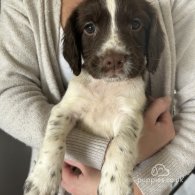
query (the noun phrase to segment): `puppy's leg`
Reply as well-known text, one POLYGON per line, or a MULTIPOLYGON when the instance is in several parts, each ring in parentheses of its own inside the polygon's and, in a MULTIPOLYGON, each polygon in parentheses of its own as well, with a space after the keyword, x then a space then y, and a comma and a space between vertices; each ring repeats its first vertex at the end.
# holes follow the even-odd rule
POLYGON ((106 155, 105 162, 102 168, 100 185, 98 191, 98 195, 133 195, 133 185, 132 174, 134 166, 136 162, 137 154, 137 144, 143 124, 143 120, 141 114, 136 120, 132 120, 123 122, 118 133, 111 142, 106 155))
POLYGON ((71 129, 75 126, 76 120, 74 116, 70 113, 66 107, 59 104, 53 108, 47 126, 43 143, 38 160, 32 172, 27 179, 25 183, 24 192, 25 195, 57 195, 61 177, 61 171, 63 163, 64 156, 65 150, 65 143, 67 135, 71 129))

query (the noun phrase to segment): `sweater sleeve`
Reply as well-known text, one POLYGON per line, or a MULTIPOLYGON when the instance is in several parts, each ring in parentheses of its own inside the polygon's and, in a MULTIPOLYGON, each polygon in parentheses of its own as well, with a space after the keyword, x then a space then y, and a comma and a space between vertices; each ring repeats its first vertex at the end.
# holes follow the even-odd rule
MULTIPOLYGON (((43 93, 41 83, 41 77, 39 68, 39 64, 33 31, 29 22, 24 4, 22 0, 14 1, 16 0, 4 0, 2 3, 2 10, 0 24, 0 102, 0 128, 15 138, 34 148, 38 148, 41 144, 44 134, 44 130, 49 117, 50 112, 53 106, 49 102, 47 98, 43 93)), ((78 130, 73 130, 68 137, 67 143, 68 147, 67 154, 67 158, 77 160, 95 168, 101 168, 102 163, 107 145, 109 141, 101 138, 98 138, 94 136, 78 130)))
POLYGON ((89 166, 97 169, 100 170, 104 161, 104 157, 110 140, 95 136, 86 132, 82 131, 78 129, 74 129, 76 130, 71 131, 68 137, 67 138, 67 145, 65 159, 67 159, 77 161, 89 166))
POLYGON ((26 11, 21 0, 15 1, 6 0, 1 2, 0 38, 0 128, 17 139, 33 147, 39 147, 42 140, 45 125, 46 125, 52 105, 48 103, 47 97, 43 95, 41 88, 38 61, 36 53, 36 48, 32 30, 25 12, 26 11))
POLYGON ((184 1, 175 1, 172 9, 173 21, 176 45, 177 62, 176 75, 176 81, 175 85, 176 91, 175 100, 176 114, 173 119, 176 132, 176 137, 172 142, 154 156, 147 160, 137 167, 134 174, 136 182, 144 195, 157 194, 168 194, 172 183, 181 179, 191 171, 195 165, 195 90, 194 80, 195 78, 195 55, 194 57, 195 49, 195 5, 194 1, 184 1))

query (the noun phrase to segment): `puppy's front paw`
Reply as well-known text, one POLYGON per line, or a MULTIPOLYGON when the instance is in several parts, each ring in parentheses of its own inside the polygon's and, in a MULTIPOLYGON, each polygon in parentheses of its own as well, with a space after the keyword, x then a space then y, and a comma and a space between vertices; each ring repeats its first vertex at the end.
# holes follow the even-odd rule
POLYGON ((106 172, 102 174, 102 176, 99 187, 98 191, 98 195, 133 195, 133 182, 131 176, 127 174, 128 173, 124 174, 109 172, 112 174, 110 174, 107 172, 106 172))
POLYGON ((55 171, 51 169, 44 168, 41 166, 37 166, 34 170, 29 176, 26 181, 24 187, 24 195, 57 195, 58 193, 59 186, 61 175, 60 170, 56 171, 58 170, 55 171))

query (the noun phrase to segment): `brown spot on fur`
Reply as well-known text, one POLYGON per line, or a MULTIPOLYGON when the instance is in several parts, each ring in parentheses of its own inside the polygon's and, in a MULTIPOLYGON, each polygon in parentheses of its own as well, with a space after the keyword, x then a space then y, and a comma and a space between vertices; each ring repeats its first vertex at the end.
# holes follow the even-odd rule
POLYGON ((114 182, 115 180, 115 176, 112 175, 110 179, 111 182, 114 182))

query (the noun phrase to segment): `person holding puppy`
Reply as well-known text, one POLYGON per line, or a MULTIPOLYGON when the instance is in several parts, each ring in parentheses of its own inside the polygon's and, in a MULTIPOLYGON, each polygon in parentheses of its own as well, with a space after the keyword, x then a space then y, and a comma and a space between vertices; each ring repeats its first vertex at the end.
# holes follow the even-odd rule
MULTIPOLYGON (((41 1, 25 1, 3 0, 0 25, 0 68, 1 72, 0 81, 0 128, 14 137, 20 140, 33 148, 33 155, 32 160, 36 159, 36 152, 40 145, 43 137, 46 124, 52 107, 59 102, 65 91, 70 73, 62 68, 64 63, 60 59, 60 27, 65 27, 66 22, 72 11, 83 0, 41 1)), ((193 148, 195 130, 195 126, 193 121, 195 114, 195 95, 193 83, 195 68, 194 48, 195 42, 193 36, 195 29, 195 2, 185 0, 181 2, 167 0, 165 1, 159 1, 153 0, 152 2, 158 11, 162 26, 165 33, 165 49, 157 72, 151 76, 151 94, 154 98, 144 115, 144 124, 143 135, 140 140, 139 145, 139 153, 138 164, 141 164, 135 168, 135 194, 164 194, 170 187, 172 182, 157 183, 147 182, 156 179, 151 173, 152 168, 158 164, 162 164, 170 171, 169 178, 173 181, 188 174, 194 168, 194 160, 195 152, 193 148), (169 112, 174 110, 174 114, 169 112)), ((100 139, 90 135, 87 136, 83 133, 73 133, 69 138, 69 144, 72 145, 71 140, 76 140, 80 148, 73 151, 77 157, 77 161, 83 162, 67 161, 64 166, 62 177, 62 186, 73 195, 96 194, 100 176, 100 171, 94 168, 100 168, 103 161, 103 157, 109 144, 107 140, 100 139), (88 164, 87 159, 93 158, 94 152, 99 164, 88 164), (82 150, 87 143, 90 152, 85 155, 76 155, 77 153, 83 154, 82 150), (79 176, 74 174, 71 167, 78 167, 82 172, 79 176), (97 154, 96 150, 97 146, 102 149, 97 154)))

